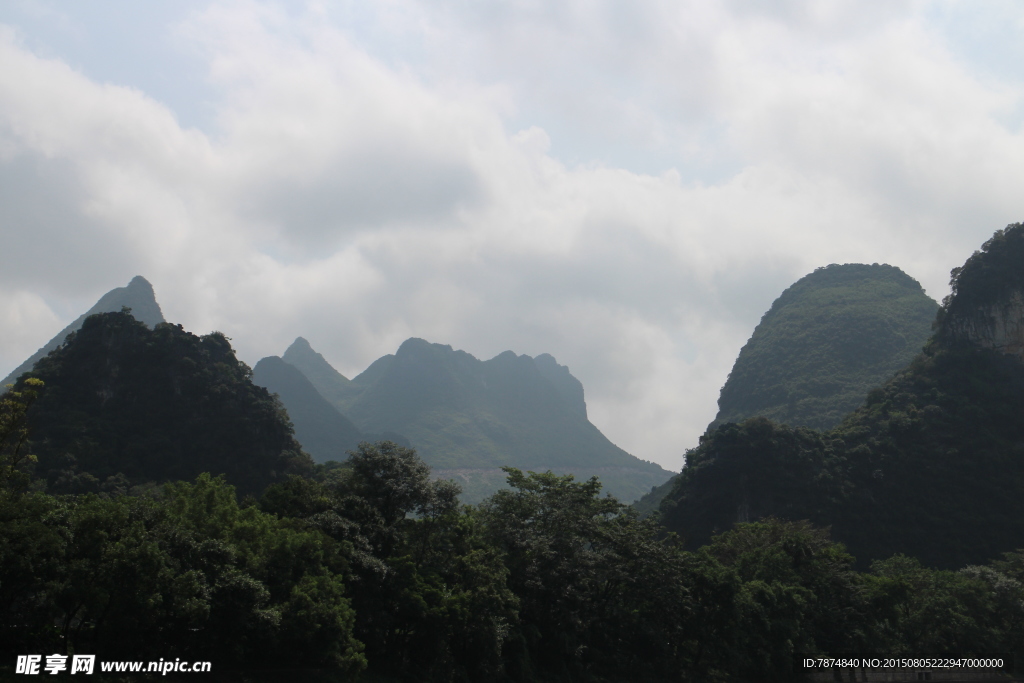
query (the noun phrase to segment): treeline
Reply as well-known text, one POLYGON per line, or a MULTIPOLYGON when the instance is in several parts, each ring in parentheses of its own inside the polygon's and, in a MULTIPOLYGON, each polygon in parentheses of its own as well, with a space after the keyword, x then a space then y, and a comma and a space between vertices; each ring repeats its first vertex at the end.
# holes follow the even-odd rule
POLYGON ((11 662, 15 654, 69 652, 95 654, 104 659, 210 659, 217 670, 323 668, 341 680, 420 681, 536 681, 795 680, 793 654, 1017 651, 1024 639, 1024 551, 989 564, 952 571, 929 569, 910 557, 894 556, 858 573, 853 558, 821 528, 775 519, 741 525, 688 552, 653 519, 640 520, 628 507, 600 494, 599 482, 508 470, 509 486, 476 507, 458 505, 456 485, 434 480, 414 452, 387 442, 361 445, 344 465, 330 464, 270 486, 260 497, 237 498, 233 487, 210 475, 166 485, 157 493, 133 496, 118 492, 54 495, 35 490, 26 473, 24 406, 39 386, 32 383, 4 397, 0 430, 4 455, 0 503, 0 645, 11 662))

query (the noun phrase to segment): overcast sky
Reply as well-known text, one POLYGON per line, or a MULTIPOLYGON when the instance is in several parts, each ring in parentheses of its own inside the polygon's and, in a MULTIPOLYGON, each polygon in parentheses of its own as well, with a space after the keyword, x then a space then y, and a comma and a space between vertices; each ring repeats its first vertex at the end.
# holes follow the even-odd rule
POLYGON ((1024 219, 1024 4, 1017 2, 775 0, 771 2, 525 0, 518 2, 378 0, 370 2, 7 2, 0 9, 0 374, 6 374, 107 291, 141 274, 152 282, 166 317, 197 333, 223 330, 249 365, 303 336, 349 378, 411 336, 452 345, 485 360, 507 349, 532 355, 551 353, 583 382, 591 419, 615 444, 675 471, 716 412, 717 395, 739 350, 773 300, 794 280, 829 262, 885 262, 909 272, 938 301, 948 293, 948 277, 994 230, 1024 219))

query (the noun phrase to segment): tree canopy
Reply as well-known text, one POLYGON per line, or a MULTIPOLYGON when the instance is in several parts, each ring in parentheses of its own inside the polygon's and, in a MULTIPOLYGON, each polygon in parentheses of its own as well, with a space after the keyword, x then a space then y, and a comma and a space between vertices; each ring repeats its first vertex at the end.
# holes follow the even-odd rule
POLYGON ((15 391, 24 391, 32 377, 45 382, 46 390, 27 412, 33 448, 39 459, 38 470, 53 492, 93 492, 180 479, 191 480, 204 471, 224 475, 245 493, 256 493, 290 473, 308 471, 312 464, 292 435, 292 428, 280 404, 264 389, 251 384, 251 370, 236 358, 228 339, 218 332, 199 337, 166 322, 150 329, 126 312, 92 315, 62 345, 37 363, 34 370, 15 385, 15 391))

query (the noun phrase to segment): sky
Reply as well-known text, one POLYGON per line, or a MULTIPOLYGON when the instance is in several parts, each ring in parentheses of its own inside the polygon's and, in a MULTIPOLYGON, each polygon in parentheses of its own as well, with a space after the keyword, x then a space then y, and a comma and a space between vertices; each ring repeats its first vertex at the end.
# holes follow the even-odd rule
POLYGON ((6 374, 109 290, 141 274, 151 282, 167 319, 199 334, 222 330, 249 365, 303 337, 349 378, 411 336, 451 345, 486 360, 506 350, 533 356, 549 352, 584 384, 590 419, 619 447, 674 471, 716 413, 718 393, 740 349, 774 299, 799 277, 830 263, 890 263, 916 278, 936 301, 947 295, 949 274, 996 230, 1024 219, 1024 5, 1014 1, 678 0, 594 0, 302 2, 6 1, 0 7, 0 372, 6 374))

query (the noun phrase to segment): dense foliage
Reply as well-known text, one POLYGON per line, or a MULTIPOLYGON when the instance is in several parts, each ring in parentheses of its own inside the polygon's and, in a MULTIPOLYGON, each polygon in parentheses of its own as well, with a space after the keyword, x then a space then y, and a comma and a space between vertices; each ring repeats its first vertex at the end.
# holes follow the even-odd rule
MULTIPOLYGON (((866 403, 836 428, 823 432, 754 418, 708 430, 657 516, 645 519, 603 491, 600 481, 505 468, 507 486, 475 506, 458 505, 459 486, 435 478, 414 450, 389 442, 361 443, 346 461, 314 465, 298 450, 279 402, 256 386, 222 334, 196 337, 166 323, 150 330, 124 312, 95 316, 0 399, 0 650, 7 662, 24 653, 92 653, 104 660, 208 659, 231 680, 502 681, 794 681, 802 678, 797 655, 1009 653, 1024 674, 1024 421, 1024 365, 1013 355, 945 340, 942 329, 907 369, 868 395, 866 403)), ((984 302, 1006 299, 1004 290, 965 266, 941 323, 962 297, 984 302)), ((967 263, 996 264, 1024 233, 1020 224, 1001 232, 967 263)))
POLYGON ((999 233, 961 269, 954 270, 955 295, 944 304, 946 312, 934 339, 904 371, 868 395, 865 404, 832 430, 820 432, 753 419, 712 429, 687 456, 687 466, 662 506, 666 524, 696 547, 736 522, 776 516, 827 525, 864 563, 904 552, 932 566, 951 568, 985 561, 1024 545, 1024 366, 1019 358, 971 344, 947 343, 943 327, 966 310, 960 301, 990 302, 1006 295, 1002 284, 984 274, 990 269, 1007 268, 1004 246, 1019 268, 1024 259, 1024 225, 1014 225, 999 233))
POLYGON ((244 493, 256 493, 288 473, 308 471, 312 464, 292 435, 292 429, 279 403, 265 389, 252 385, 250 369, 236 358, 227 338, 218 332, 199 337, 166 322, 150 329, 126 312, 93 315, 60 347, 38 362, 31 374, 22 378, 14 389, 20 391, 30 375, 44 382, 47 390, 28 412, 34 451, 39 459, 37 472, 46 479, 50 490, 67 493, 123 489, 156 481, 191 480, 204 471, 224 475, 244 493))
POLYGON ((740 352, 719 399, 719 412, 713 426, 761 415, 784 424, 822 429, 832 428, 863 402, 867 393, 907 365, 927 341, 938 306, 914 279, 890 265, 834 264, 817 270, 794 283, 775 301, 740 352))
MULTIPOLYGON (((93 653, 103 660, 211 660, 219 673, 246 669, 250 680, 261 671, 315 669, 338 680, 419 681, 789 681, 799 678, 794 655, 871 652, 1014 652, 1024 640, 1024 552, 956 572, 929 569, 903 555, 876 562, 866 574, 853 570, 854 559, 821 528, 774 518, 738 525, 694 552, 602 491, 598 481, 508 469, 508 487, 476 507, 457 505, 457 486, 433 479, 414 451, 387 442, 361 445, 345 464, 319 465, 308 477, 292 476, 241 504, 225 479, 204 474, 139 495, 111 492, 62 495, 45 494, 27 478, 26 417, 48 389, 35 380, 0 403, 0 634, 5 656, 39 652, 93 653)), ((814 445, 803 430, 790 440, 814 445)))
POLYGON ((687 466, 662 506, 666 524, 696 545, 706 542, 715 531, 728 529, 732 523, 773 515, 791 519, 809 519, 832 529, 862 560, 879 559, 902 551, 935 566, 954 567, 988 560, 1024 544, 1024 423, 1024 367, 1014 359, 984 349, 931 347, 902 374, 871 394, 865 405, 828 433, 779 425, 761 418, 721 426, 702 437, 700 446, 687 454, 687 466))
POLYGON ((157 496, 93 494, 54 496, 6 486, 0 492, 0 648, 7 657, 28 652, 96 653, 102 660, 180 658, 213 661, 216 672, 249 671, 241 680, 260 680, 258 671, 304 669, 303 678, 334 672, 333 680, 416 681, 798 681, 794 654, 961 652, 1014 652, 1024 640, 1024 553, 956 572, 932 570, 905 556, 890 557, 863 573, 853 570, 853 558, 821 528, 773 519, 739 525, 693 553, 685 551, 650 520, 642 521, 590 481, 508 470, 509 486, 478 507, 457 507, 451 483, 433 481, 413 451, 386 442, 362 445, 345 466, 320 466, 313 478, 293 477, 268 489, 259 501, 240 505, 231 486, 204 473, 192 483, 168 483, 157 496))
POLYGON ((1024 224, 1016 223, 998 231, 960 267, 953 269, 950 284, 952 293, 943 301, 943 315, 968 316, 981 307, 1006 299, 1011 293, 1024 291, 1024 270, 1021 266, 1024 261, 1024 224))
MULTIPOLYGON (((759 416, 793 427, 834 428, 844 417, 862 405, 869 391, 884 383, 911 361, 928 339, 937 307, 914 279, 891 265, 834 264, 816 270, 790 286, 771 306, 740 353, 719 397, 719 413, 708 429, 759 416)), ((654 513, 676 486, 678 475, 644 495, 634 506, 643 515, 654 513)))

